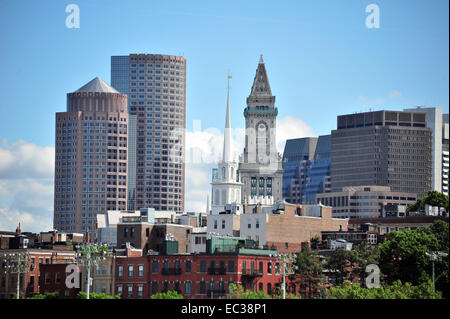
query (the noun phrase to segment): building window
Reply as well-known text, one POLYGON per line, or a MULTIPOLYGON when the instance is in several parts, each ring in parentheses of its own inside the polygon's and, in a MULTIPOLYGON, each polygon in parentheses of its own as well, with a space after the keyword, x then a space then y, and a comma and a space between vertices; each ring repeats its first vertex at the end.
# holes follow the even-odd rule
POLYGON ((186 282, 185 287, 185 293, 186 295, 190 295, 191 293, 191 282, 186 282))
POLYGON ((268 274, 272 274, 272 263, 270 262, 268 262, 267 272, 268 274))
POLYGON ((118 276, 119 278, 123 277, 123 265, 119 265, 118 268, 118 276))
POLYGON ((259 219, 256 219, 256 226, 254 227, 259 228, 259 219))
POLYGON ((242 264, 242 274, 245 275, 246 273, 246 261, 243 261, 242 264))
POLYGON ((206 294, 206 283, 205 281, 201 281, 200 284, 200 294, 206 294))
POLYGON ((235 272, 235 270, 234 261, 228 261, 228 272, 232 272, 231 273, 235 272))
POLYGON ((138 268, 138 277, 143 277, 144 267, 143 265, 139 265, 138 268))
POLYGON ((192 261, 188 260, 187 259, 185 267, 185 271, 186 273, 190 273, 191 271, 191 262, 192 261))
POLYGON ((222 229, 225 229, 225 220, 222 220, 222 229))
POLYGON ((267 286, 267 293, 268 295, 272 295, 272 287, 271 283, 268 283, 267 286))
POLYGON ((252 221, 248 220, 248 227, 250 230, 251 226, 251 222, 252 221))
POLYGON ((144 286, 140 285, 138 287, 138 298, 142 298, 143 296, 143 287, 144 286))
POLYGON ((123 287, 120 285, 118 285, 117 288, 117 294, 122 295, 123 291, 123 287))
POLYGON ((102 274, 105 275, 107 274, 107 266, 106 265, 102 265, 102 274))
POLYGON ((134 286, 130 285, 128 287, 128 298, 132 298, 133 296, 133 287, 134 286))
POLYGON ((153 281, 152 284, 152 294, 156 294, 158 291, 158 283, 155 281, 153 281))
POLYGON ((128 277, 131 277, 129 278, 133 277, 133 269, 134 269, 133 265, 129 265, 128 268, 128 277))
POLYGON ((201 261, 200 262, 200 272, 205 273, 206 271, 206 262, 207 261, 203 260, 201 261))
POLYGON ((161 291, 165 293, 169 290, 168 283, 166 280, 163 284, 163 291, 161 291))
POLYGON ((157 262, 156 260, 152 262, 152 273, 156 274, 157 272, 158 274, 158 260, 157 262))
POLYGON ((217 229, 218 225, 218 221, 216 220, 214 220, 214 229, 217 229))

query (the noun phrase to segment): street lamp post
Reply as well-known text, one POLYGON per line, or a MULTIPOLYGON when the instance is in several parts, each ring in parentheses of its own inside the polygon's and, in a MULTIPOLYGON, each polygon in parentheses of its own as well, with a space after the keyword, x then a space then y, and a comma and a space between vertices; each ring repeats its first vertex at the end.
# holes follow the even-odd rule
POLYGON ((275 254, 271 254, 270 257, 275 257, 277 261, 282 263, 283 270, 282 295, 282 299, 286 299, 286 275, 289 275, 294 273, 296 268, 298 267, 293 264, 294 259, 295 261, 296 255, 294 254, 284 254, 279 253, 275 254))
POLYGON ((76 246, 77 250, 77 264, 85 267, 87 271, 86 286, 86 299, 89 299, 90 295, 90 285, 92 284, 91 271, 91 266, 100 264, 104 260, 106 259, 106 254, 108 251, 108 247, 106 244, 102 245, 94 244, 82 244, 76 246))
POLYGON ((424 253, 431 259, 432 263, 432 278, 433 288, 433 292, 435 292, 435 261, 439 260, 444 257, 447 257, 448 255, 447 253, 438 251, 433 251, 429 252, 424 253))
POLYGON ((30 260, 29 252, 19 252, 17 253, 9 253, 3 254, 3 269, 5 274, 9 273, 10 274, 17 274, 16 299, 20 299, 20 278, 21 274, 27 274, 29 271, 28 265, 30 260))

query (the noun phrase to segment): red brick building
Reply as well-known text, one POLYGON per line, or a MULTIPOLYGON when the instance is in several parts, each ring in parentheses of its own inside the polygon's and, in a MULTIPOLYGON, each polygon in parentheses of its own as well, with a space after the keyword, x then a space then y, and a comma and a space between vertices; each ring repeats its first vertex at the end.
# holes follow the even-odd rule
POLYGON ((66 273, 67 266, 70 264, 62 263, 59 264, 46 264, 40 265, 40 273, 41 273, 39 285, 40 285, 40 293, 44 294, 52 292, 58 292, 60 297, 64 297, 75 298, 77 294, 81 291, 81 273, 79 273, 79 278, 80 288, 68 288, 66 284, 66 277, 72 272, 66 273))
MULTIPOLYGON (((22 273, 20 280, 20 292, 24 294, 25 298, 31 296, 40 292, 40 280, 41 272, 40 270, 41 266, 58 263, 69 263, 73 261, 75 257, 75 251, 70 251, 55 249, 19 249, 15 250, 0 250, 0 265, 5 261, 3 254, 25 253, 25 252, 29 254, 30 260, 28 264, 28 273, 24 275, 22 273)), ((17 274, 12 274, 0 272, 0 299, 7 299, 12 297, 16 293, 17 281, 17 274)))
MULTIPOLYGON (((231 283, 240 284, 246 289, 257 291, 263 291, 267 294, 272 294, 277 287, 281 287, 282 281, 282 268, 277 261, 266 253, 261 255, 249 254, 225 253, 221 254, 188 254, 166 255, 149 255, 141 257, 117 257, 116 261, 115 286, 115 294, 121 294, 123 298, 149 298, 154 294, 170 290, 176 290, 186 298, 191 299, 218 298, 227 294, 231 283)), ((297 291, 286 275, 287 290, 291 292, 297 291)))

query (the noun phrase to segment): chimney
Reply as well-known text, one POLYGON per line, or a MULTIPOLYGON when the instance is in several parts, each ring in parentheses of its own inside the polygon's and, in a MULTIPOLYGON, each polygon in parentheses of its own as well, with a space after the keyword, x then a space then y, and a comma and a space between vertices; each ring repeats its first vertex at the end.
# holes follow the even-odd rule
POLYGON ((16 235, 20 235, 21 233, 20 222, 18 226, 16 229, 16 235))

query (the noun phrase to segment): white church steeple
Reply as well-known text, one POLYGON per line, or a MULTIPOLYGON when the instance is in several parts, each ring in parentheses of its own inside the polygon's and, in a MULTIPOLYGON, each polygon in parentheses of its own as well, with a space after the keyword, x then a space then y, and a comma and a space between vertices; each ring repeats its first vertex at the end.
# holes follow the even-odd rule
POLYGON ((239 180, 237 172, 238 166, 238 162, 233 158, 232 149, 232 139, 230 113, 230 95, 229 82, 232 76, 228 75, 227 104, 226 108, 225 121, 224 141, 222 159, 218 164, 218 170, 217 168, 218 175, 216 180, 212 182, 212 208, 211 213, 216 214, 229 210, 226 207, 234 206, 231 209, 240 212, 241 196, 241 191, 242 185, 239 180))

